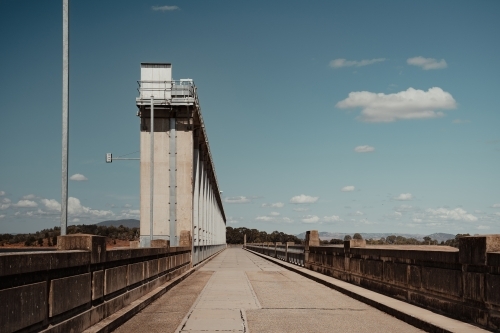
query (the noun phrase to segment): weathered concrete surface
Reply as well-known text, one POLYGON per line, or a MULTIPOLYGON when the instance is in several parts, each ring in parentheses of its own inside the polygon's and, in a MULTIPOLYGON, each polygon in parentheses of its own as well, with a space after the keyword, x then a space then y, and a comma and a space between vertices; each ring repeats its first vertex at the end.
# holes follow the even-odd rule
POLYGON ((70 310, 76 307, 90 302, 92 293, 91 282, 91 273, 84 274, 78 275, 75 276, 52 280, 50 284, 49 303, 49 316, 51 317, 70 310))
POLYGON ((73 234, 71 235, 57 236, 57 250, 83 250, 91 252, 91 263, 98 263, 106 261, 106 242, 105 244, 106 237, 93 235, 83 234, 73 234))
POLYGON ((500 235, 483 235, 481 236, 475 236, 463 237, 459 239, 459 248, 460 262, 464 264, 485 265, 487 264, 487 252, 493 252, 500 251, 500 235))
POLYGON ((22 328, 42 321, 46 318, 47 290, 46 283, 42 282, 0 291, 0 332, 11 332, 16 331, 22 328))
POLYGON ((116 333, 140 332, 174 332, 185 316, 212 275, 213 272, 207 271, 202 272, 196 272, 187 278, 180 284, 174 287, 167 293, 154 302, 134 317, 115 330, 116 333))
POLYGON ((107 295, 111 293, 126 287, 127 285, 127 265, 117 267, 108 269, 105 270, 104 279, 104 295, 107 295))

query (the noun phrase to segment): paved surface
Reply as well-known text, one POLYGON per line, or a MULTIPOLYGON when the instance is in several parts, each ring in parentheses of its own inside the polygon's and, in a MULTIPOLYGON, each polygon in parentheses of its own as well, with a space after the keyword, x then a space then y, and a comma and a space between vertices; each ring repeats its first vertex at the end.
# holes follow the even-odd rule
POLYGON ((188 312, 211 277, 213 272, 207 271, 195 273, 186 278, 183 282, 175 286, 161 297, 152 303, 113 332, 125 333, 134 332, 149 332, 153 333, 166 332, 174 332, 188 312))
POLYGON ((423 332, 382 312, 331 289, 292 272, 242 249, 228 248, 196 272, 119 328, 114 332, 174 332, 178 333, 239 332, 270 332, 274 333, 285 332, 419 332, 423 332))

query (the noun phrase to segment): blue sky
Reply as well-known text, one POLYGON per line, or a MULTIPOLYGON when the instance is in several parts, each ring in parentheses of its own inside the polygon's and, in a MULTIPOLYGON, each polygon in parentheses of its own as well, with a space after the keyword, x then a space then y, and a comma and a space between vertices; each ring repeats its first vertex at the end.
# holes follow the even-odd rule
MULTIPOLYGON (((139 121, 135 101, 140 62, 172 62, 174 79, 192 78, 197 85, 229 226, 298 233, 312 229, 335 232, 474 233, 500 233, 500 88, 500 45, 498 41, 500 1, 439 1, 272 1, 231 2, 227 1, 70 1, 70 177, 70 222, 93 223, 107 219, 138 218, 139 201, 139 165, 135 160, 104 164, 106 151, 117 156, 139 151, 139 121)), ((62 1, 0 0, 0 95, 2 99, 0 127, 0 232, 28 232, 59 225, 61 149, 62 1)))

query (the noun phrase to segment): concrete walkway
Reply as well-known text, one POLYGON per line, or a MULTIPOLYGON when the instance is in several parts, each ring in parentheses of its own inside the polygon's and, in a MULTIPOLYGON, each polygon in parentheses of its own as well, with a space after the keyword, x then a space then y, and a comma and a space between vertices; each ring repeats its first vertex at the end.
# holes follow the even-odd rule
POLYGON ((355 300, 329 288, 279 266, 249 252, 236 248, 228 248, 174 288, 119 328, 116 332, 131 332, 136 331, 189 333, 206 332, 268 332, 272 333, 287 332, 371 332, 421 332, 420 330, 365 304, 355 300), (201 291, 195 300, 193 298, 195 290, 201 291), (183 290, 186 294, 186 299, 182 300, 183 290), (185 315, 181 321, 180 316, 184 311, 185 315), (175 330, 173 323, 179 323, 175 330), (187 308, 189 302, 192 306, 187 308))

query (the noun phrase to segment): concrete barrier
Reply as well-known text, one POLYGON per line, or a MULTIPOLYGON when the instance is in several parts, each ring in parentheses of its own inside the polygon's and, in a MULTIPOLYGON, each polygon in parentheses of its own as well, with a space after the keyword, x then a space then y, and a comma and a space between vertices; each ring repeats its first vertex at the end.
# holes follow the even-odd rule
POLYGON ((80 332, 102 320, 161 285, 178 276, 191 268, 191 247, 168 247, 168 244, 159 243, 156 248, 133 248, 106 250, 104 237, 89 235, 70 235, 58 237, 58 251, 44 252, 0 253, 0 332, 13 332, 21 330, 25 332, 80 332))
MULTIPOLYGON (((367 246, 365 240, 355 240, 345 241, 343 246, 319 246, 319 238, 316 231, 306 232, 306 242, 301 253, 295 254, 299 258, 303 258, 305 268, 384 294, 456 319, 468 322, 495 331, 500 331, 500 235, 473 236, 460 238, 458 249, 434 246, 367 246)), ((286 249, 276 244, 271 251, 267 245, 259 244, 246 244, 247 248, 259 253, 294 263, 290 254, 291 246, 286 249)), ((296 251, 301 252, 299 247, 296 251)))

